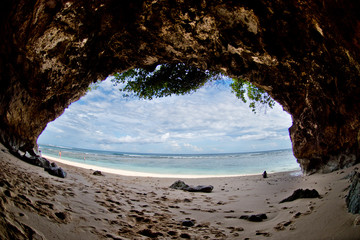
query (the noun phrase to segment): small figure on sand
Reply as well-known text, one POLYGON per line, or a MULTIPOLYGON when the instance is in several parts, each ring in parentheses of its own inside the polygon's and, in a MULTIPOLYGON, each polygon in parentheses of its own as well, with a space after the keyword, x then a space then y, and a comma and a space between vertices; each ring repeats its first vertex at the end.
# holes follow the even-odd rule
POLYGON ((267 172, 265 170, 262 175, 264 177, 262 178, 267 178, 267 172))
POLYGON ((59 151, 59 158, 61 158, 61 151, 59 151))

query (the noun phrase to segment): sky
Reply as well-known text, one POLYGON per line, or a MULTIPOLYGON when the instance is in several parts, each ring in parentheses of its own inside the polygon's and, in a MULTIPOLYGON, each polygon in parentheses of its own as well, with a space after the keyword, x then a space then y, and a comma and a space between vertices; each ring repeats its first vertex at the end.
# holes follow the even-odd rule
POLYGON ((99 85, 97 89, 90 91, 78 101, 71 104, 59 118, 49 123, 38 139, 38 143, 57 146, 125 152, 150 153, 198 154, 211 153, 229 153, 263 151, 292 148, 288 130, 292 123, 290 115, 285 112, 278 103, 273 109, 259 110, 255 115, 247 105, 235 97, 229 86, 229 82, 225 80, 207 84, 196 92, 188 95, 159 98, 148 100, 134 98, 123 98, 123 93, 118 90, 108 78, 99 85))

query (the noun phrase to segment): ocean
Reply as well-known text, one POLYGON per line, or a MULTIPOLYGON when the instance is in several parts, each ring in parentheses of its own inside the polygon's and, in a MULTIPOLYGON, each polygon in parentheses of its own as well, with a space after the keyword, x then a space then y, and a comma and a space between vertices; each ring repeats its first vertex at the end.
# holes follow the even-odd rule
POLYGON ((291 149, 258 152, 240 153, 212 154, 159 154, 137 153, 129 153, 110 151, 93 150, 61 147, 45 145, 40 145, 40 149, 44 155, 52 157, 59 158, 59 151, 61 151, 61 159, 77 163, 83 163, 94 166, 144 173, 175 175, 201 175, 223 176, 261 174, 264 170, 269 173, 289 171, 300 171, 299 165, 294 157, 291 149))

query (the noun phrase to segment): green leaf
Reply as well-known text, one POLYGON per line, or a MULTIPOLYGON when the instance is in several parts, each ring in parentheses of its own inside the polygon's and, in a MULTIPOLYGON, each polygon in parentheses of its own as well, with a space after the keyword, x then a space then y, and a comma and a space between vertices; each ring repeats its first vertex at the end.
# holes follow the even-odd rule
MULTIPOLYGON (((120 91, 126 92, 125 97, 130 97, 135 96, 140 98, 149 99, 174 95, 182 95, 194 92, 201 87, 207 82, 217 80, 223 78, 224 76, 221 72, 205 71, 201 69, 181 63, 177 63, 173 64, 169 63, 157 66, 154 71, 150 71, 138 68, 128 70, 124 72, 115 74, 112 80, 115 86, 122 84, 120 91)), ((255 114, 257 109, 267 107, 273 108, 275 101, 263 90, 258 88, 254 85, 240 78, 236 79, 232 79, 233 81, 230 85, 234 94, 245 103, 249 100, 249 106, 255 114)))

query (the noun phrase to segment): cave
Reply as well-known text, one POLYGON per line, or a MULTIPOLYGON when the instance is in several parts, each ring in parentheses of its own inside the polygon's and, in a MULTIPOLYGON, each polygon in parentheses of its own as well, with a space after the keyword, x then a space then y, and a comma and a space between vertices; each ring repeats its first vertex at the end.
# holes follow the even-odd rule
POLYGON ((230 77, 245 79, 264 90, 284 108, 292 117, 293 124, 289 129, 294 154, 301 166, 304 173, 329 172, 359 163, 360 147, 360 63, 360 2, 350 0, 336 1, 266 1, 262 0, 236 1, 174 1, 170 0, 152 1, 141 0, 129 1, 106 0, 102 1, 70 1, 62 0, 14 1, 6 0, 1 4, 0 33, 0 85, 0 141, 14 153, 37 154, 37 139, 48 123, 62 114, 65 108, 85 94, 89 85, 114 73, 134 68, 152 68, 159 64, 180 62, 206 70, 221 71, 230 77))

